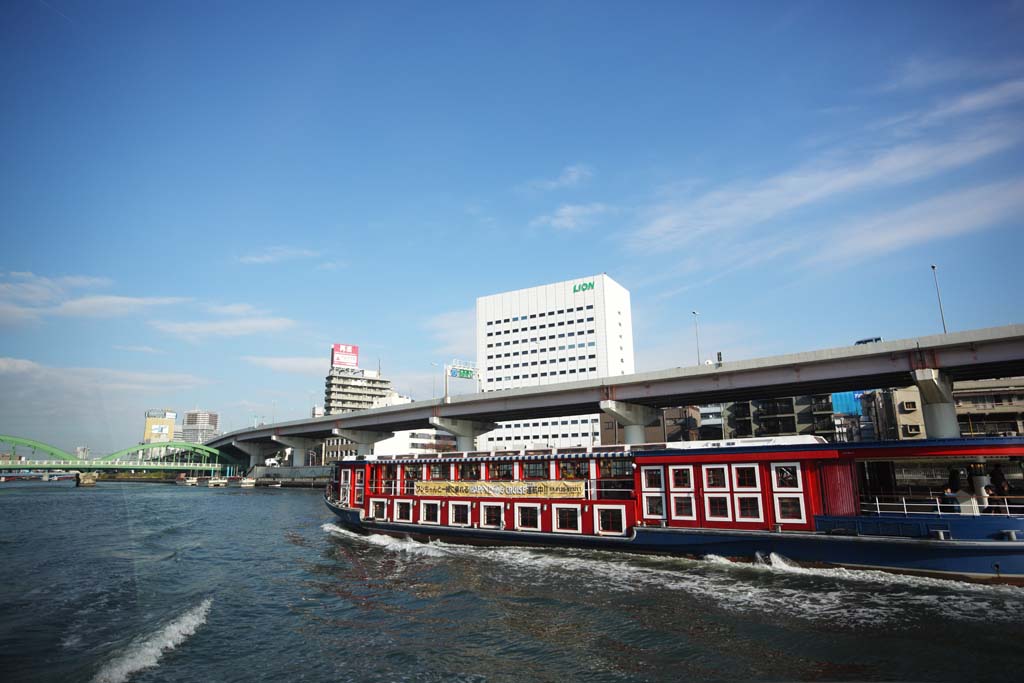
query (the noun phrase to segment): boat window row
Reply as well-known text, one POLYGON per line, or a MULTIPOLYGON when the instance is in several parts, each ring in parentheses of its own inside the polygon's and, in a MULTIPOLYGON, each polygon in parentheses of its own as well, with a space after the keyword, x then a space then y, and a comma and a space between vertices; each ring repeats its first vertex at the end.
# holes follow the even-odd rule
POLYGON ((369 515, 373 520, 412 523, 416 524, 505 530, 608 535, 625 535, 627 528, 626 506, 573 503, 507 502, 460 501, 454 500, 409 500, 371 499, 369 515))

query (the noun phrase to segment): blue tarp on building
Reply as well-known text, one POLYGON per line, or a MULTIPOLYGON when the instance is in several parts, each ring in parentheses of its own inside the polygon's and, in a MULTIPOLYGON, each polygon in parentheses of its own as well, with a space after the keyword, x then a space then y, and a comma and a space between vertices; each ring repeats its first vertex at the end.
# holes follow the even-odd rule
POLYGON ((860 399, 861 392, 848 391, 850 392, 833 393, 832 398, 833 412, 849 415, 863 415, 860 399))

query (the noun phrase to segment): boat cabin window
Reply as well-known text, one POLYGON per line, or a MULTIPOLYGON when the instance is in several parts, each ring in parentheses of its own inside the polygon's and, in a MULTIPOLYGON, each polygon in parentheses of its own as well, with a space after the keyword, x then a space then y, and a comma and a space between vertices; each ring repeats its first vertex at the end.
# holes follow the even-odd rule
POLYGON ((383 469, 383 473, 384 493, 391 495, 395 495, 397 487, 398 469, 397 465, 386 465, 383 469))
POLYGON ((644 506, 644 517, 649 518, 659 518, 663 519, 665 517, 664 504, 664 498, 659 492, 654 494, 644 494, 643 498, 644 506))
POLYGON ((431 480, 448 480, 450 473, 450 466, 446 463, 433 463, 429 465, 429 474, 431 480))
POLYGON ((371 507, 371 516, 375 519, 386 519, 386 501, 382 500, 373 500, 371 507))
POLYGON ((560 463, 560 478, 567 480, 576 480, 587 479, 589 474, 589 463, 585 460, 575 460, 571 461, 564 461, 560 463))
POLYGON ((632 479, 633 473, 632 462, 624 458, 619 458, 615 459, 604 459, 599 461, 599 471, 601 479, 627 478, 632 479))
POLYGON ((802 496, 794 495, 782 495, 776 494, 774 498, 775 500, 775 513, 777 521, 784 523, 805 523, 805 519, 802 496))
POLYGON ((761 505, 761 498, 760 494, 747 494, 745 495, 736 495, 736 521, 753 522, 759 522, 763 521, 761 505))
POLYGON ((458 502, 453 502, 449 504, 449 524, 455 526, 468 526, 470 523, 470 503, 458 502))
POLYGON ((412 522, 412 501, 395 501, 395 508, 394 519, 398 521, 412 522))
POLYGON ((407 495, 412 495, 415 491, 415 482, 422 479, 422 465, 404 465, 404 481, 403 492, 407 495))
POLYGON ((513 464, 510 462, 502 462, 500 463, 492 463, 488 465, 489 471, 489 479, 491 480, 504 481, 513 480, 513 464))
POLYGON ((677 494, 672 496, 672 519, 677 520, 692 520, 696 519, 693 494, 677 494))
POLYGON ((730 500, 728 495, 707 495, 705 498, 705 517, 710 521, 731 521, 731 513, 730 500))
POLYGON ((758 470, 758 465, 733 465, 734 490, 743 490, 760 491, 760 486, 758 470))
POLYGON ((431 524, 440 524, 440 503, 435 501, 433 502, 423 501, 421 504, 420 519, 422 523, 431 524))
POLYGON ((499 503, 481 503, 481 527, 498 528, 502 528, 502 505, 499 503))
POLYGON ((802 491, 802 481, 799 463, 774 463, 772 466, 772 478, 774 490, 783 490, 802 491))
POLYGON ((582 533, 580 511, 579 506, 557 505, 553 505, 552 508, 554 512, 554 530, 558 532, 567 532, 582 533))
POLYGON ((693 490, 692 466, 673 466, 668 469, 670 469, 670 478, 672 490, 693 490))
POLYGON ((549 470, 548 463, 544 461, 538 462, 527 462, 522 465, 524 479, 547 479, 549 475, 549 470))
POLYGON ((364 480, 365 472, 363 469, 355 470, 355 505, 361 505, 364 501, 364 480))
POLYGON ((597 530, 599 534, 611 534, 620 535, 625 533, 625 510, 621 507, 595 506, 595 513, 597 530))
POLYGON ((516 514, 516 528, 519 530, 540 530, 540 505, 536 504, 515 504, 516 514))
POLYGON ((480 463, 462 463, 458 465, 458 474, 460 480, 479 481, 481 477, 481 467, 480 463))
POLYGON ((661 467, 643 467, 643 486, 645 489, 658 490, 663 489, 663 477, 661 467))
POLYGON ((704 480, 704 488, 710 490, 714 489, 721 490, 728 490, 728 482, 726 470, 726 466, 703 466, 704 480))

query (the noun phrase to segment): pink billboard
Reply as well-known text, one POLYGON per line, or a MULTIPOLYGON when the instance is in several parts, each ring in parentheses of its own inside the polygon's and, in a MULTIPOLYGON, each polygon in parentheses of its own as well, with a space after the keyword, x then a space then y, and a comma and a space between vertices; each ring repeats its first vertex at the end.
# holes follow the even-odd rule
POLYGON ((358 367, 358 357, 359 349, 358 345, 334 344, 332 347, 332 359, 331 363, 332 367, 358 367))

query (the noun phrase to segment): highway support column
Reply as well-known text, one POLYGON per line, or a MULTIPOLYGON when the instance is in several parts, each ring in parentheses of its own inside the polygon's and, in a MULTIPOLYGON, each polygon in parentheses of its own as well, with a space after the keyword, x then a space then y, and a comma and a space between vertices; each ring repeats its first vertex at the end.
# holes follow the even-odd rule
POLYGON ((647 406, 612 400, 601 400, 600 405, 601 410, 615 418, 624 429, 625 443, 630 444, 641 444, 646 442, 645 427, 658 421, 661 413, 657 410, 647 406))
POLYGON ((394 432, 389 432, 335 428, 331 430, 333 435, 347 440, 353 442, 356 446, 357 455, 362 456, 370 455, 376 442, 388 439, 394 436, 394 432))
POLYGON ((471 451, 476 450, 475 440, 477 436, 491 431, 497 428, 497 424, 490 422, 480 422, 460 419, 437 417, 430 417, 429 422, 434 427, 448 432, 456 436, 457 450, 462 451, 471 451))
POLYGON ((239 441, 231 441, 232 448, 233 447, 249 456, 249 467, 259 466, 264 464, 265 457, 264 450, 260 445, 239 441))
POLYGON ((299 467, 305 467, 307 454, 310 449, 317 448, 322 444, 322 440, 302 437, 272 435, 271 439, 275 442, 292 449, 292 466, 299 467))
POLYGON ((914 381, 920 392, 926 433, 929 438, 960 438, 960 430, 952 390, 952 381, 938 369, 928 368, 913 371, 914 381))

